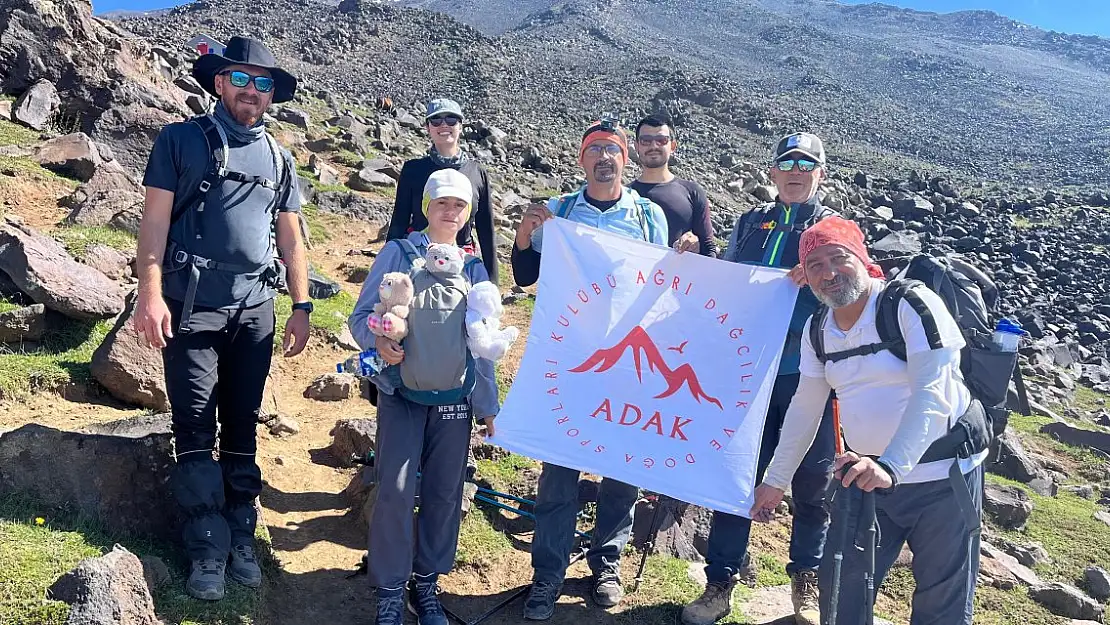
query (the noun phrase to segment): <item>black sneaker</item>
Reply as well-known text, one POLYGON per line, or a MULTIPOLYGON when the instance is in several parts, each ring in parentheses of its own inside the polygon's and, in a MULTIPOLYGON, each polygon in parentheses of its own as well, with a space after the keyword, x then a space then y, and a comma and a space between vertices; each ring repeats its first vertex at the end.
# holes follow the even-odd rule
POLYGON ((524 609, 524 618, 528 620, 541 621, 550 619, 553 614, 555 604, 561 591, 561 584, 546 582, 533 582, 532 586, 526 601, 524 609))
POLYGON ((594 581, 594 587, 592 595, 595 603, 601 607, 607 608, 615 606, 620 603, 623 596, 623 588, 620 581, 619 572, 616 570, 607 570, 595 576, 594 581))
POLYGON ((262 573, 251 545, 237 545, 232 550, 230 557, 230 563, 227 569, 227 576, 238 583, 251 588, 257 588, 261 586, 262 580, 262 573))
POLYGON ((377 606, 376 609, 376 625, 403 625, 405 605, 404 592, 404 588, 390 589, 377 588, 376 593, 377 606))
POLYGON ((448 620, 441 604, 438 599, 438 590, 437 578, 433 576, 426 578, 416 577, 411 588, 409 598, 409 608, 417 617, 418 625, 448 625, 448 620))

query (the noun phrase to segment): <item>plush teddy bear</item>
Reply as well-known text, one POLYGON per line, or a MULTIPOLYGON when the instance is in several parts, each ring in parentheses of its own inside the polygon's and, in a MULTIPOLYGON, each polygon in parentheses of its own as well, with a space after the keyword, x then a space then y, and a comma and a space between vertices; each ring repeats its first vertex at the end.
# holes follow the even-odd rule
POLYGON ((425 268, 433 274, 444 275, 454 275, 461 274, 464 269, 465 256, 461 249, 452 245, 435 243, 428 246, 425 256, 425 268))
POLYGON ((500 320, 503 310, 499 289, 490 282, 482 282, 472 287, 467 296, 466 326, 467 330, 467 342, 472 354, 476 357, 496 361, 504 357, 519 335, 519 330, 513 326, 500 328, 500 320))
POLYGON ((408 329, 406 320, 409 314, 409 307, 414 295, 414 286, 408 274, 401 272, 391 272, 384 275, 379 287, 379 293, 380 301, 373 306, 373 313, 368 317, 367 324, 373 335, 383 336, 399 343, 407 334, 408 329))

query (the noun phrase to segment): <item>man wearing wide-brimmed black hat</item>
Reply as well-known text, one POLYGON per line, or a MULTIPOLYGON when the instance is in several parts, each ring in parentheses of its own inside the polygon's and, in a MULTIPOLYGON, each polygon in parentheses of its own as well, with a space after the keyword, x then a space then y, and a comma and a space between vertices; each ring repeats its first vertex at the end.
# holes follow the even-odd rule
POLYGON ((293 157, 267 134, 261 118, 271 104, 292 100, 298 82, 278 66, 273 55, 260 41, 233 36, 223 55, 205 54, 194 63, 193 77, 219 100, 212 114, 165 126, 156 139, 145 174, 146 200, 139 236, 137 265, 139 284, 134 323, 148 344, 162 349, 168 396, 171 404, 176 463, 171 486, 182 510, 185 549, 192 565, 186 591, 194 597, 216 601, 224 596, 225 575, 249 587, 258 587, 263 579, 252 546, 257 517, 253 503, 262 488, 261 473, 255 459, 255 428, 271 360, 276 321, 274 299, 284 281, 294 304, 284 332, 283 356, 297 356, 306 344, 312 305, 309 299, 305 252, 299 229, 300 196, 293 157), (218 463, 214 458, 219 418, 218 463))

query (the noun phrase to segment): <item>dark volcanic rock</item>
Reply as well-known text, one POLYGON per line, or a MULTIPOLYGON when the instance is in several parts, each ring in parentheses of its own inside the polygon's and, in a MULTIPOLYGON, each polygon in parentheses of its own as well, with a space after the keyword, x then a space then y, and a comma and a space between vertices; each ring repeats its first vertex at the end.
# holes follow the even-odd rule
POLYGON ((162 625, 154 610, 154 603, 144 573, 143 562, 136 556, 117 543, 107 555, 84 560, 73 570, 63 575, 46 591, 50 598, 70 604, 70 613, 66 621, 67 625, 162 625))
POLYGON ((46 506, 68 508, 97 521, 110 532, 141 534, 167 541, 179 540, 179 513, 169 487, 170 472, 173 462, 169 414, 145 416, 96 426, 87 433, 63 431, 31 423, 0 435, 0 495, 28 494, 46 506))

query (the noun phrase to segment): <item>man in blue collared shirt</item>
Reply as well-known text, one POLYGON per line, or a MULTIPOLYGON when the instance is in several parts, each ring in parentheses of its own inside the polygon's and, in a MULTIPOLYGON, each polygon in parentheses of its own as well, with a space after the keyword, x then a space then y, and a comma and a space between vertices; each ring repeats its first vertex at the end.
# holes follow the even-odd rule
MULTIPOLYGON (((539 276, 543 222, 554 216, 659 245, 666 245, 668 234, 667 218, 659 206, 622 184, 622 173, 628 161, 628 140, 625 131, 610 120, 604 119, 587 129, 581 142, 579 162, 585 170, 587 184, 576 192, 549 200, 547 205, 530 205, 517 231, 511 261, 516 284, 523 286, 534 284, 539 276)), ((533 585, 524 609, 524 618, 531 620, 546 620, 551 617, 562 586, 574 542, 577 516, 579 510, 578 491, 579 471, 544 462, 539 482, 535 511, 536 527, 532 545, 533 585)), ((594 576, 593 599, 602 608, 618 604, 623 595, 619 574, 620 556, 631 534, 634 507, 638 498, 638 488, 606 477, 602 482, 598 499, 597 518, 587 559, 594 576)))

